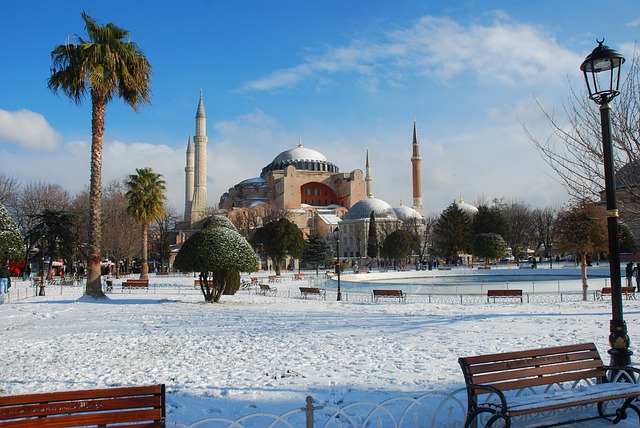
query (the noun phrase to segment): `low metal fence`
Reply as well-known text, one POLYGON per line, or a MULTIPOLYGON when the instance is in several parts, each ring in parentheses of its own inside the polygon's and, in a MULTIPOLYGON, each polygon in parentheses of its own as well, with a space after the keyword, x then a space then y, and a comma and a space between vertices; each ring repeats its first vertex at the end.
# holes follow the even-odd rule
POLYGON ((220 428, 224 427, 245 428, 251 427, 316 428, 367 428, 374 427, 397 428, 429 428, 460 427, 464 424, 466 413, 466 388, 460 388, 452 392, 446 391, 435 391, 412 395, 394 397, 380 403, 370 402, 354 402, 341 407, 330 403, 318 403, 310 395, 306 399, 304 405, 281 414, 261 412, 246 415, 234 420, 222 417, 212 417, 196 421, 189 424, 171 421, 171 415, 168 416, 167 426, 186 428, 220 428))

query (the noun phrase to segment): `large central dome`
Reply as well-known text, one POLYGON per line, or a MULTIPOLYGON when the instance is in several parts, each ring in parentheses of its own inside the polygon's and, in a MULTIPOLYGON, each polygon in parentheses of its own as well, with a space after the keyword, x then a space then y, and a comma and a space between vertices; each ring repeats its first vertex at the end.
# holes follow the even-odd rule
POLYGON ((320 153, 314 150, 300 146, 293 149, 287 150, 281 153, 274 159, 272 163, 280 162, 285 161, 327 161, 326 157, 320 153))
POLYGON ((329 162, 325 156, 317 151, 303 147, 300 141, 297 147, 285 151, 276 156, 272 162, 263 168, 260 176, 264 178, 269 171, 276 171, 283 170, 292 164, 298 171, 311 171, 336 173, 340 171, 336 166, 329 162))

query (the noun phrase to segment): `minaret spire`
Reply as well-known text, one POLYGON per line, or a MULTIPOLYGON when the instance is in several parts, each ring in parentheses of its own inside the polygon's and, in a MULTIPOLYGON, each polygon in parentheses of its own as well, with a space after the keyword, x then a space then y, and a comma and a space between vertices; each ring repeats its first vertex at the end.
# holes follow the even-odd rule
POLYGON ((185 198, 184 221, 190 223, 191 210, 194 193, 194 171, 195 165, 194 148, 191 137, 191 133, 190 131, 186 154, 185 179, 185 198))
POLYGON ((367 147, 366 154, 366 168, 365 183, 365 187, 366 197, 369 198, 373 198, 372 187, 372 182, 371 169, 369 155, 369 151, 367 147))
POLYGON ((418 140, 416 118, 414 117, 413 133, 412 152, 411 162, 412 164, 412 178, 413 200, 413 209, 424 216, 424 212, 422 204, 421 183, 421 159, 418 140))
POLYGON ((194 161, 194 172, 193 195, 190 218, 191 223, 196 222, 206 216, 208 211, 207 189, 206 185, 207 165, 206 155, 208 138, 206 134, 206 115, 202 92, 201 90, 196 116, 196 131, 193 140, 195 152, 194 161))

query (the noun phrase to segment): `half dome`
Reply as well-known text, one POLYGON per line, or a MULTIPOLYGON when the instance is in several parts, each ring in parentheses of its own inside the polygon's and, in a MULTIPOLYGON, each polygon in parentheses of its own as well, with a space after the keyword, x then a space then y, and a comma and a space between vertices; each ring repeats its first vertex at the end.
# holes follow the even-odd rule
POLYGON ((415 219, 420 221, 424 218, 416 210, 412 208, 407 206, 401 205, 401 206, 393 208, 394 211, 399 220, 405 222, 409 220, 415 219))

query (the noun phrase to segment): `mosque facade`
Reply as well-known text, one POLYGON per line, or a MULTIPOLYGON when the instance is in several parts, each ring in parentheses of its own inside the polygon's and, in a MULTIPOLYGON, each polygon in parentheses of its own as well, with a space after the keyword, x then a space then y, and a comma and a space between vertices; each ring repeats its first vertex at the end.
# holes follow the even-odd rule
MULTIPOLYGON (((366 256, 366 242, 371 212, 375 214, 380 240, 409 221, 413 224, 423 224, 423 204, 421 190, 420 164, 421 160, 415 118, 414 120, 411 163, 413 200, 413 207, 401 205, 396 208, 373 196, 373 181, 368 150, 365 165, 366 175, 359 169, 344 173, 321 153, 305 146, 300 138, 296 147, 282 152, 261 170, 259 176, 246 179, 232 186, 219 198, 218 211, 224 213, 232 220, 242 217, 256 219, 247 229, 259 227, 275 212, 283 213, 301 229, 306 236, 315 230, 332 240, 332 233, 339 225, 340 235, 341 259, 360 259, 366 256)), ((189 137, 186 154, 184 224, 193 230, 199 222, 209 214, 206 184, 206 150, 208 139, 206 133, 206 115, 201 92, 196 115, 196 130, 193 140, 189 137)))

